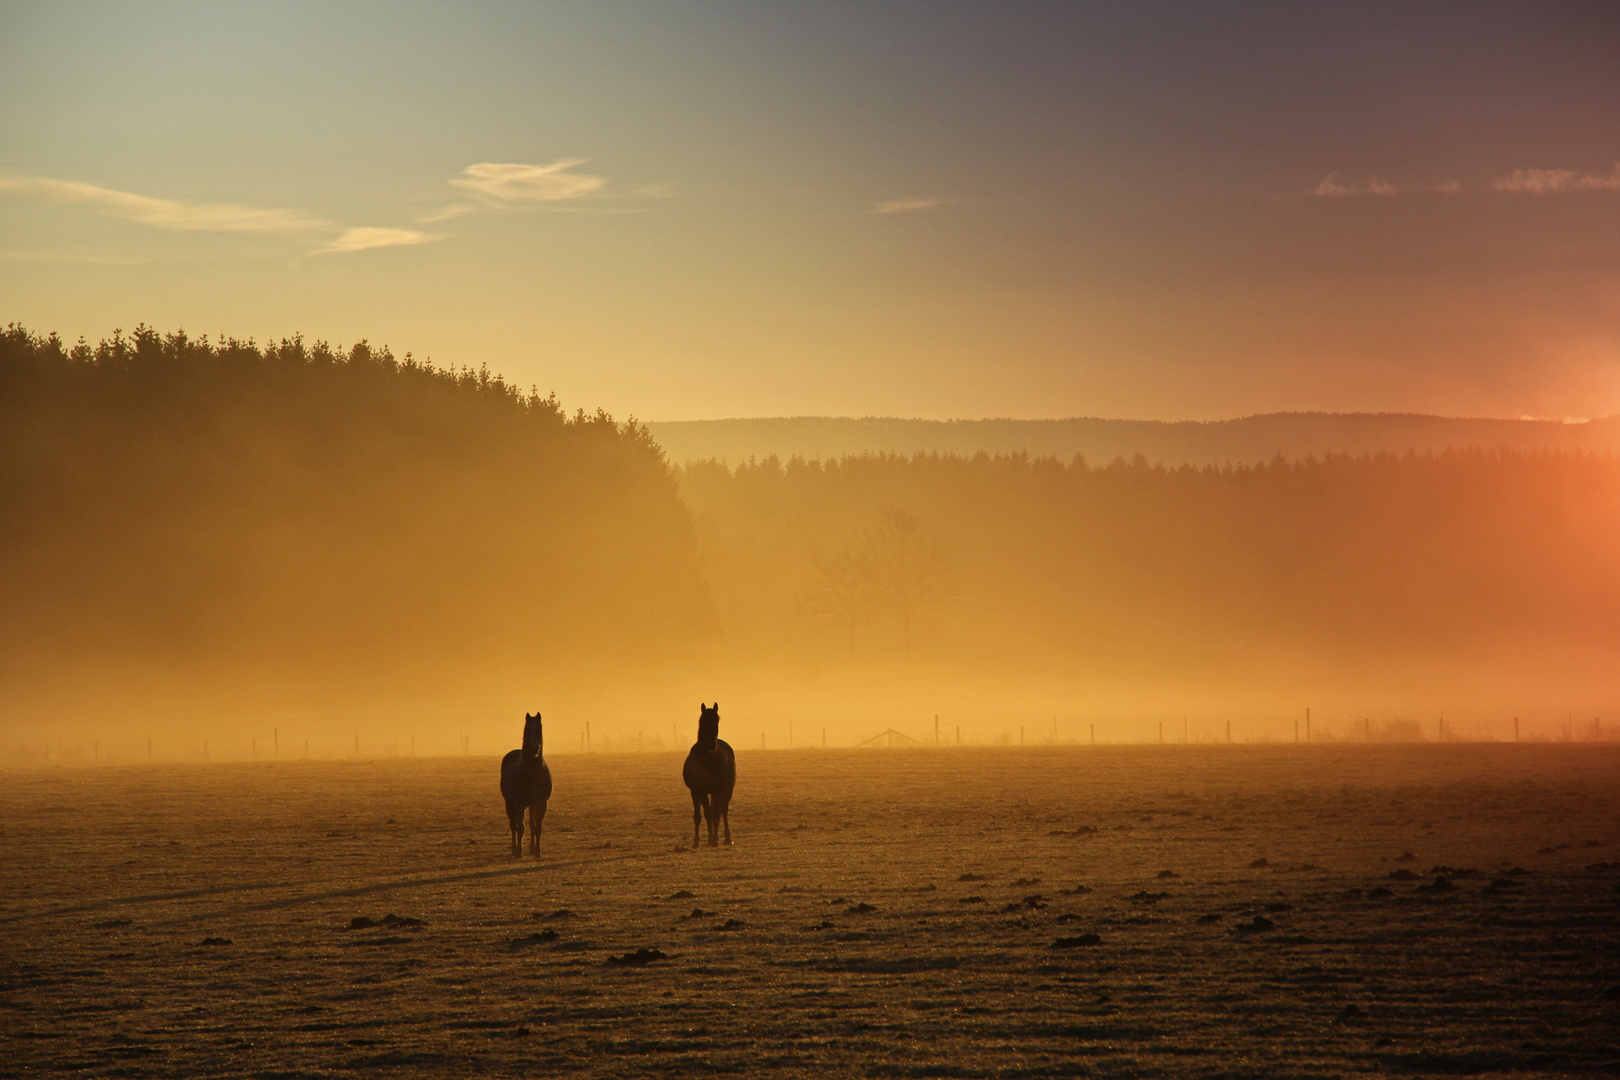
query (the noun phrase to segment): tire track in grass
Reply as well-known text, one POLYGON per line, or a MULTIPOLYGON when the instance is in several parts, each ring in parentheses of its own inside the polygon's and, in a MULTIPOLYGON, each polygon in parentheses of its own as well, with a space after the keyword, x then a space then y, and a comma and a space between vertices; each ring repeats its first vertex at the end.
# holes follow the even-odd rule
POLYGON ((658 850, 594 858, 441 875, 425 878, 404 878, 314 893, 306 893, 257 904, 243 905, 227 911, 208 914, 200 913, 151 924, 157 926, 181 924, 207 918, 225 918, 291 907, 306 903, 446 884, 513 876, 648 858, 663 853, 658 850))
MULTIPOLYGON (((404 878, 293 896, 265 903, 241 906, 226 912, 202 913, 150 923, 155 926, 175 925, 207 918, 226 917, 293 906, 302 903, 459 882, 526 874, 646 858, 662 852, 643 852, 561 862, 543 862, 525 866, 456 873, 425 878, 404 878)), ((294 888, 309 882, 262 882, 109 898, 84 904, 57 907, 0 917, 0 924, 95 912, 130 905, 155 904, 235 893, 294 888)))

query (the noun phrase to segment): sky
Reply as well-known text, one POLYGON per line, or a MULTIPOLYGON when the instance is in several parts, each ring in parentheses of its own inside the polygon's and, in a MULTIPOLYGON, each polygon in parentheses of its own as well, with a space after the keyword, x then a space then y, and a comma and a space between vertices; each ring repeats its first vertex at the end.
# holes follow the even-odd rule
POLYGON ((89 340, 141 323, 196 335, 357 341, 496 372, 574 405, 652 420, 788 415, 1213 419, 1289 409, 1579 418, 1620 413, 1620 11, 1609 4, 668 3, 497 4, 0 3, 0 321, 89 340))

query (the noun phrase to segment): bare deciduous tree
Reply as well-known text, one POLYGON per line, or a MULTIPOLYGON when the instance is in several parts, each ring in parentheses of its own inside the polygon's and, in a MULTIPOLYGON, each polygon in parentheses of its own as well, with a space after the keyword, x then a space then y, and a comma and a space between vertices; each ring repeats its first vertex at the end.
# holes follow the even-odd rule
POLYGON ((832 620, 847 632, 852 661, 855 654, 855 632, 872 620, 871 575, 860 550, 847 542, 831 548, 817 546, 810 548, 809 559, 812 573, 809 584, 802 598, 801 609, 807 614, 832 620))
POLYGON ((858 538, 858 549, 869 577, 872 599, 876 607, 887 610, 900 624, 906 658, 910 659, 912 651, 912 633, 917 617, 927 609, 945 604, 956 592, 956 581, 951 569, 949 551, 945 541, 907 510, 883 510, 876 526, 862 530, 858 538))

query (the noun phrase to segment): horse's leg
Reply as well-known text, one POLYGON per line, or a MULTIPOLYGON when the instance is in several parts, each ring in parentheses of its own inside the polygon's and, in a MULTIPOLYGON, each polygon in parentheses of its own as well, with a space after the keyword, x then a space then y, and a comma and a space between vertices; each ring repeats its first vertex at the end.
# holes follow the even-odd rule
POLYGON ((718 846, 718 838, 719 822, 722 804, 719 792, 712 792, 709 796, 707 805, 708 839, 709 846, 718 846))
POLYGON ((704 803, 704 796, 697 789, 691 791, 693 803, 694 837, 692 846, 695 850, 699 845, 699 830, 703 815, 704 803))
POLYGON ((521 805, 514 810, 512 804, 508 803, 507 809, 511 834, 511 843, 512 847, 511 854, 514 858, 520 858, 522 853, 523 811, 521 805))
POLYGON ((723 799, 718 800, 719 804, 719 816, 724 827, 724 843, 728 846, 732 846, 732 841, 729 830, 729 803, 730 797, 728 793, 723 799))
POLYGON ((529 826, 531 837, 531 853, 538 858, 540 854, 540 846, 541 824, 545 811, 545 804, 536 802, 529 806, 529 826))

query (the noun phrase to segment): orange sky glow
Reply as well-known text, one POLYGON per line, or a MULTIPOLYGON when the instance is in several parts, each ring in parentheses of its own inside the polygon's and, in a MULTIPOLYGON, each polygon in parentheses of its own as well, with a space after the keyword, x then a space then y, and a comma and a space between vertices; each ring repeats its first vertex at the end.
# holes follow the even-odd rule
POLYGON ((575 404, 653 420, 793 414, 1207 419, 1294 408, 1576 418, 1620 413, 1620 117, 1620 17, 1607 5, 1322 6, 561 4, 443 8, 363 4, 117 5, 0 6, 0 317, 92 341, 118 327, 384 343, 449 365, 483 365, 575 404))

